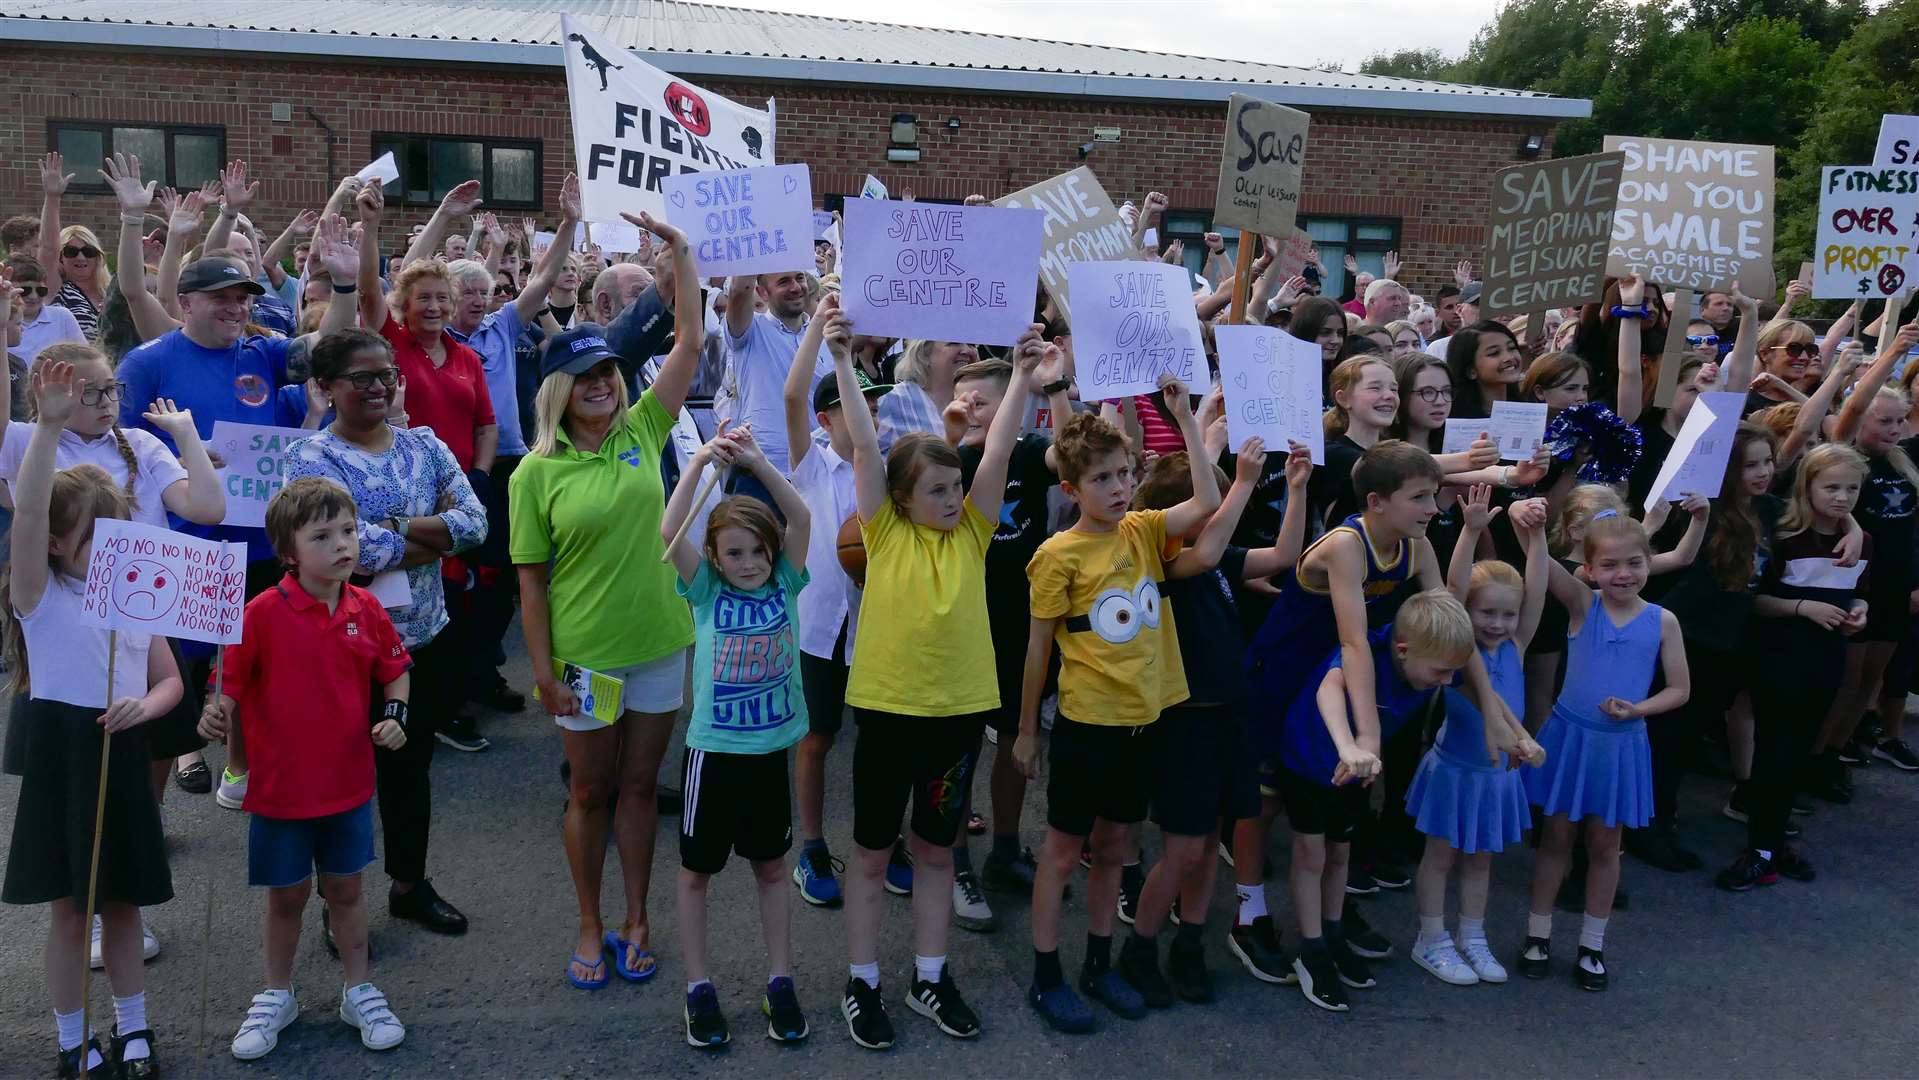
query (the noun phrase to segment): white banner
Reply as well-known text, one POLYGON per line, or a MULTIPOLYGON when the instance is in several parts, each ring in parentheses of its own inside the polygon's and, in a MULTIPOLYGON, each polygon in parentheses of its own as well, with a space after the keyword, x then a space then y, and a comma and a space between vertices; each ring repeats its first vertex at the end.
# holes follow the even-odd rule
POLYGON ((665 177, 682 173, 750 168, 775 162, 771 113, 746 108, 655 68, 572 16, 562 13, 565 71, 585 220, 616 221, 620 211, 664 213, 662 187, 665 177))
POLYGON ((81 614, 82 623, 102 629, 139 631, 161 636, 220 644, 239 643, 245 601, 246 545, 228 545, 126 520, 101 518, 95 526, 81 614))

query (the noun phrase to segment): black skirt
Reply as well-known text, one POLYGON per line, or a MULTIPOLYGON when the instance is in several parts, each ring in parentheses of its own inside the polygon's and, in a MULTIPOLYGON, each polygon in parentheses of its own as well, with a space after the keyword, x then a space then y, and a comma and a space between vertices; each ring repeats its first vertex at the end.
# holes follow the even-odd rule
POLYGON ((156 638, 154 642, 164 641, 172 650, 183 681, 183 691, 179 703, 167 713, 144 724, 153 761, 167 761, 202 749, 207 744, 199 735, 197 729, 202 707, 202 689, 187 677, 187 663, 182 656, 178 643, 171 639, 156 638))
MULTIPOLYGON (((77 905, 85 904, 104 731, 96 721, 102 710, 18 697, 9 718, 8 749, 18 742, 21 783, 1 901, 17 905, 36 905, 69 898, 77 905)), ((152 753, 143 724, 111 738, 96 904, 119 902, 145 907, 164 903, 173 896, 158 807, 153 798, 147 771, 152 753)))

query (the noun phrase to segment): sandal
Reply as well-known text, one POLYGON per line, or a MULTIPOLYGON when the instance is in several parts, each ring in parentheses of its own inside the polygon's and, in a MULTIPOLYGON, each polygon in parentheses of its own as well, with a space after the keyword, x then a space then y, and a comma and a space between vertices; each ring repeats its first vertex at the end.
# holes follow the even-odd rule
POLYGON ((183 791, 193 794, 206 794, 212 791, 212 775, 209 768, 204 761, 199 761, 175 772, 175 782, 183 791))
POLYGON ((630 982, 643 982, 657 974, 658 968, 657 962, 650 951, 622 938, 615 932, 607 931, 604 938, 606 948, 615 953, 615 968, 624 979, 630 982), (636 954, 634 964, 628 967, 627 960, 629 952, 636 954))
POLYGON ((604 988, 610 982, 610 974, 605 970, 606 959, 603 953, 596 954, 593 958, 584 957, 575 951, 571 957, 571 962, 565 970, 566 977, 569 983, 576 988, 589 991, 604 988), (577 964, 589 970, 600 970, 598 979, 582 979, 573 973, 571 964, 577 964))

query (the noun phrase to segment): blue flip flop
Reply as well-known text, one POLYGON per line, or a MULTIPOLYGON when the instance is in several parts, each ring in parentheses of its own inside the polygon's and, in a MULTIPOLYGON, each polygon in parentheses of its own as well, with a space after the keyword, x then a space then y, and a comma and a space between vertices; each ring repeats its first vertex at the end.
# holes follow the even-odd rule
POLYGON ((565 970, 567 981, 576 988, 589 991, 601 989, 608 985, 611 975, 605 970, 606 960, 603 952, 590 959, 581 956, 576 952, 572 954, 571 961, 565 970), (578 978, 571 970, 573 962, 589 969, 599 969, 601 973, 597 980, 578 978))
POLYGON ((655 976, 659 969, 657 962, 649 951, 632 944, 619 936, 616 932, 606 931, 604 935, 605 947, 614 952, 614 967, 622 978, 630 982, 643 982, 655 976), (644 969, 630 968, 626 965, 627 954, 630 949, 636 951, 640 960, 655 960, 652 966, 644 969))

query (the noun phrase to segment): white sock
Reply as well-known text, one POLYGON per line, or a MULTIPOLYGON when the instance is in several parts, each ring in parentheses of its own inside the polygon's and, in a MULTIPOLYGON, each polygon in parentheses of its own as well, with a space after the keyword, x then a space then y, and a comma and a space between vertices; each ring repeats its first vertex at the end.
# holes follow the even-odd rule
POLYGON ((1484 918, 1469 918, 1462 915, 1459 920, 1458 927, 1458 937, 1461 942, 1485 941, 1484 918))
POLYGON ((918 980, 937 984, 942 975, 946 959, 944 954, 937 956, 925 956, 915 954, 915 963, 918 980))
POLYGON ((849 972, 851 977, 860 979, 868 984, 868 986, 876 989, 879 987, 880 975, 879 965, 876 961, 868 964, 849 964, 849 972))
POLYGON ((55 1012, 55 1016, 59 1043, 61 1050, 69 1050, 81 1045, 85 1038, 83 1027, 85 1014, 83 1009, 68 1013, 55 1012))
POLYGON ((1423 945, 1445 937, 1444 919, 1443 915, 1432 917, 1421 915, 1419 919, 1419 943, 1423 945))
POLYGON ((1268 915, 1264 890, 1261 884, 1246 885, 1235 883, 1235 889, 1238 900, 1238 909, 1237 924, 1243 926, 1249 926, 1258 918, 1268 915))
POLYGON ((1580 937, 1580 946, 1595 951, 1603 951, 1606 928, 1609 920, 1588 915, 1584 915, 1580 937))
POLYGON ((1528 935, 1532 937, 1551 940, 1553 916, 1549 914, 1529 913, 1528 920, 1528 935))
MULTIPOLYGON (((113 998, 116 1020, 116 1033, 128 1033, 147 1029, 145 1006, 145 991, 130 996, 113 998)), ((123 1053, 124 1058, 135 1059, 148 1057, 152 1053, 146 1039, 136 1039, 127 1043, 123 1053)))

